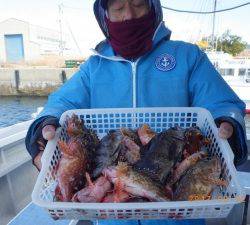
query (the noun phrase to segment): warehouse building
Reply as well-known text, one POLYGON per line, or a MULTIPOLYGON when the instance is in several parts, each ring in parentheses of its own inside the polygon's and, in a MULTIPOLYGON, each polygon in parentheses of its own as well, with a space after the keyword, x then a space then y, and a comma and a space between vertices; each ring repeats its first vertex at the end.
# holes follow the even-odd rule
POLYGON ((66 35, 63 35, 64 40, 61 41, 61 37, 60 32, 42 27, 38 26, 32 25, 27 22, 13 18, 11 18, 0 22, 0 62, 15 63, 25 61, 34 60, 44 55, 58 55, 62 54, 62 49, 69 48, 67 43, 69 40, 66 35))

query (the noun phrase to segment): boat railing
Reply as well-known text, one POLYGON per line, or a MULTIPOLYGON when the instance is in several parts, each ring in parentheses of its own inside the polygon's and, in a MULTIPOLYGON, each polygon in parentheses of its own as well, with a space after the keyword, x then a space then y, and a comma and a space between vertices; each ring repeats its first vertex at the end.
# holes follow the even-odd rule
POLYGON ((30 160, 30 156, 29 155, 25 149, 24 142, 25 137, 27 133, 27 130, 32 121, 28 121, 26 122, 20 123, 9 127, 0 129, 0 178, 5 175, 12 171, 23 164, 30 160))
POLYGON ((31 121, 21 123, 5 128, 0 129, 0 188, 1 192, 0 197, 0 224, 6 224, 31 201, 30 195, 32 191, 38 174, 36 170, 33 166, 31 162, 31 158, 27 152, 25 146, 25 138, 28 128, 32 121, 31 121))

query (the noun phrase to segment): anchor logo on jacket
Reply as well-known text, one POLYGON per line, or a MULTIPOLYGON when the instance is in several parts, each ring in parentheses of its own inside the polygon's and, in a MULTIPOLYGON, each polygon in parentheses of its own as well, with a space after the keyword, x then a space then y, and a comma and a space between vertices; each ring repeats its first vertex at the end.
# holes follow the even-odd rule
POLYGON ((158 69, 162 71, 169 71, 175 68, 176 64, 176 60, 175 59, 172 55, 168 54, 164 53, 166 54, 163 54, 156 58, 155 64, 157 69, 158 69))

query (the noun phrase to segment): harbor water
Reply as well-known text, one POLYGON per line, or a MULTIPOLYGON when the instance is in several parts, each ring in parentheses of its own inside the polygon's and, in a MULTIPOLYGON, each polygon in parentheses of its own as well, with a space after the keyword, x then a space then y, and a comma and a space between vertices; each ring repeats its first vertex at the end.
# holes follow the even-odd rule
MULTIPOLYGON (((5 97, 1 96, 0 99, 0 128, 10 126, 17 123, 30 120, 32 119, 32 113, 36 113, 38 107, 43 107, 47 100, 47 98, 43 97, 5 97)), ((246 121, 247 132, 249 135, 250 131, 250 115, 247 115, 245 119, 246 121)))
POLYGON ((43 97, 6 97, 0 96, 0 128, 10 126, 20 122, 27 121, 32 119, 32 113, 33 113, 37 112, 37 108, 43 106, 47 100, 47 98, 43 97))

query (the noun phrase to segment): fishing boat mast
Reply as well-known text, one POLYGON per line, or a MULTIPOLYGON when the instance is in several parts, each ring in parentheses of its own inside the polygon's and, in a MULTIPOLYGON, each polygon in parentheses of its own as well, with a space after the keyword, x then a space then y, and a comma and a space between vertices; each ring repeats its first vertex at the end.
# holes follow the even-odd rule
POLYGON ((214 0, 214 8, 213 12, 214 11, 213 15, 213 19, 212 34, 212 50, 215 51, 216 51, 217 47, 217 40, 214 39, 216 39, 215 34, 215 30, 216 14, 217 4, 217 0, 214 0))
POLYGON ((59 55, 62 56, 63 56, 64 47, 63 46, 63 37, 62 26, 63 10, 63 5, 62 3, 58 5, 59 13, 59 18, 58 23, 59 21, 60 34, 60 38, 59 51, 60 49, 59 55))

